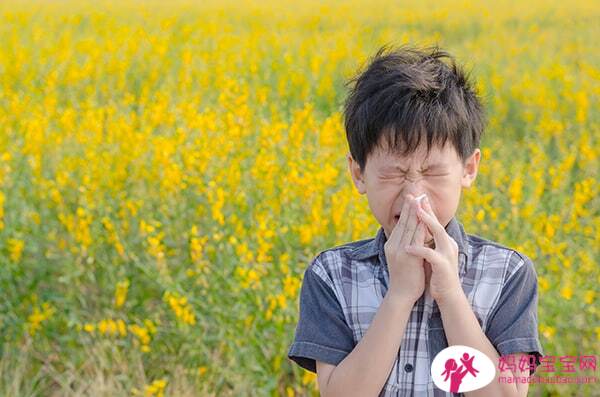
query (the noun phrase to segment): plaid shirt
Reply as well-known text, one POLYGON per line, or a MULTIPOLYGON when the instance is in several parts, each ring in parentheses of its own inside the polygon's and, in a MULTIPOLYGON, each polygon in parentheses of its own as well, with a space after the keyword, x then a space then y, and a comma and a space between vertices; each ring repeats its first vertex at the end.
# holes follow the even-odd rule
MULTIPOLYGON (((309 371, 316 372, 316 360, 337 365, 349 354, 367 331, 386 293, 389 283, 389 275, 384 249, 386 237, 382 226, 374 238, 353 242, 322 251, 312 261, 305 271, 300 294, 300 314, 293 341, 287 357, 309 371)), ((536 355, 536 366, 543 353, 537 330, 537 276, 532 262, 526 255, 475 235, 467 235, 461 225, 454 216, 444 229, 457 242, 459 249, 459 277, 465 294, 483 331, 501 356, 522 351, 536 355)), ((448 345, 438 306, 427 290, 413 305, 395 362, 379 396, 452 396, 457 394, 442 391, 433 384, 430 372, 433 357, 448 345)))

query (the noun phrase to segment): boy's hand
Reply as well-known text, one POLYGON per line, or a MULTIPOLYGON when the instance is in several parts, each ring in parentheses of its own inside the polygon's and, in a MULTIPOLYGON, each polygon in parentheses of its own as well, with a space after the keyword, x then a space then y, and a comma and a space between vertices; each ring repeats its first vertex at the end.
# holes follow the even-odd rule
POLYGON ((405 251, 405 247, 412 244, 421 246, 424 244, 425 230, 423 223, 418 221, 416 214, 416 209, 419 203, 412 195, 407 195, 398 221, 392 231, 389 238, 384 245, 384 250, 390 278, 390 284, 387 294, 402 299, 408 299, 412 302, 416 302, 423 293, 425 285, 425 274, 423 266, 423 259, 419 257, 411 255, 405 251))
POLYGON ((429 287, 432 298, 440 304, 445 301, 453 299, 458 293, 462 292, 462 288, 458 272, 458 245, 454 239, 448 234, 443 226, 439 222, 433 211, 427 198, 423 199, 423 208, 418 208, 417 213, 418 219, 423 222, 433 236, 435 243, 435 250, 416 243, 407 248, 407 252, 411 254, 416 258, 423 259, 431 264, 432 272, 429 287))

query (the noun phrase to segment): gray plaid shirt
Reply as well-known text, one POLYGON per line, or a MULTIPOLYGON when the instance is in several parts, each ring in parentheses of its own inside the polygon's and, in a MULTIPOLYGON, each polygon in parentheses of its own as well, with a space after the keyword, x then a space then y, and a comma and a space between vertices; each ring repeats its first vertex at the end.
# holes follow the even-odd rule
MULTIPOLYGON (((305 270, 300 293, 300 314, 293 341, 287 357, 309 371, 316 372, 316 360, 337 365, 350 353, 366 332, 386 293, 389 283, 389 275, 384 250, 386 239, 382 226, 374 238, 352 242, 320 252, 305 270)), ((466 234, 461 223, 454 216, 444 229, 457 242, 459 249, 459 275, 464 292, 484 332, 501 356, 524 351, 536 355, 536 366, 543 353, 537 330, 537 276, 532 262, 526 255, 479 236, 466 234)), ((430 373, 431 364, 436 354, 448 346, 439 309, 427 290, 414 305, 392 370, 379 396, 447 396, 458 395, 443 391, 434 385, 430 373)))

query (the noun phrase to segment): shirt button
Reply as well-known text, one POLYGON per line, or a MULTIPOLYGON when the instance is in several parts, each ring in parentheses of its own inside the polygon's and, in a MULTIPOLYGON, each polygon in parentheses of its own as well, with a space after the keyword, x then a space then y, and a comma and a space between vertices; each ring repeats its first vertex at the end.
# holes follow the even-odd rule
POLYGON ((409 363, 408 363, 404 366, 404 370, 407 372, 411 372, 413 370, 413 366, 409 363))

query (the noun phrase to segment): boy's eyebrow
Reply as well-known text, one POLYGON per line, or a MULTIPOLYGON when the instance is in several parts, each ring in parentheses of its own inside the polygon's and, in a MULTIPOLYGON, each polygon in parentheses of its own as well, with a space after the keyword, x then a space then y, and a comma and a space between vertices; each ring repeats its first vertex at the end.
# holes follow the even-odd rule
MULTIPOLYGON (((387 171, 398 170, 403 172, 407 171, 398 165, 385 165, 387 166, 383 166, 381 170, 383 171, 387 171)), ((446 166, 446 164, 438 162, 427 165, 424 169, 429 169, 429 170, 433 169, 442 168, 446 166)))

